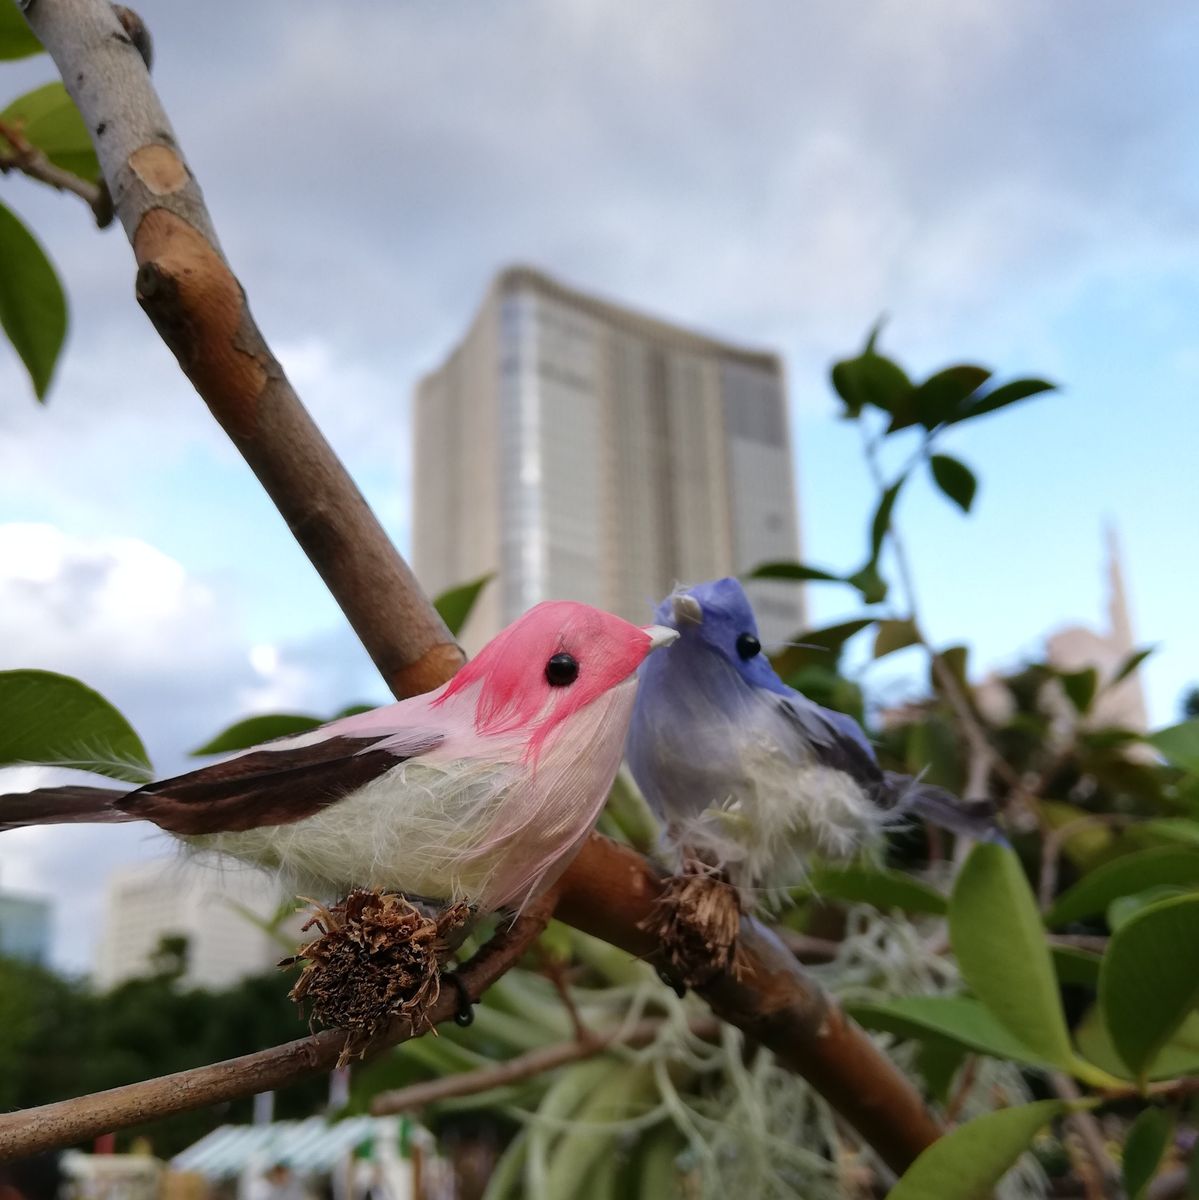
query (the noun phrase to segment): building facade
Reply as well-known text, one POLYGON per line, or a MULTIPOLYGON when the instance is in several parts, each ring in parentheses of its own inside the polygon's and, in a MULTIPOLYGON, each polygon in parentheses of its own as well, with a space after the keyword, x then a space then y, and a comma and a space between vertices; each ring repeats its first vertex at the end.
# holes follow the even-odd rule
POLYGON ((41 964, 48 962, 52 931, 52 904, 49 899, 21 893, 0 890, 0 957, 41 964))
MULTIPOLYGON (((498 275, 465 337, 442 366, 419 382, 414 400, 415 448, 414 563, 419 579, 432 594, 494 570, 499 580, 485 591, 462 638, 470 651, 534 604, 548 598, 584 600, 642 624, 673 586, 741 572, 763 561, 799 558, 799 538, 784 380, 776 355, 736 347, 566 288, 538 272, 517 266, 498 275)), ((758 581, 749 586, 766 642, 788 639, 803 625, 802 595, 796 584, 758 581)))
POLYGON ((153 959, 164 937, 186 938, 185 984, 220 989, 246 976, 270 969, 287 951, 261 927, 279 911, 282 895, 273 880, 261 872, 240 866, 168 859, 134 865, 114 872, 108 882, 104 928, 96 960, 95 980, 98 987, 106 990, 128 979, 153 973, 153 959))

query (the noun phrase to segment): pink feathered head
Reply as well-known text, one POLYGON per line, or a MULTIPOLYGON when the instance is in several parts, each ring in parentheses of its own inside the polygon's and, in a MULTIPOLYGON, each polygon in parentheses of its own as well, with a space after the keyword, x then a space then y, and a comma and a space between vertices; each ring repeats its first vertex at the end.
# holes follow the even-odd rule
POLYGON ((543 742, 564 720, 631 675, 658 641, 648 631, 583 603, 567 601, 546 601, 534 607, 490 641, 479 654, 459 671, 435 703, 441 704, 477 685, 476 731, 488 735, 531 730, 529 751, 534 758, 543 742))

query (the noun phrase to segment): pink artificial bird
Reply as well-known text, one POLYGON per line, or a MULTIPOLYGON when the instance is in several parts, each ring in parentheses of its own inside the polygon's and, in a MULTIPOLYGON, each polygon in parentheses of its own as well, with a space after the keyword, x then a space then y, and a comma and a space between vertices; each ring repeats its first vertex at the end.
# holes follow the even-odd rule
POLYGON ((653 625, 643 629, 578 602, 542 602, 499 634, 449 682, 435 691, 252 748, 217 764, 127 793, 102 788, 62 787, 0 797, 0 829, 65 822, 148 820, 197 849, 215 851, 280 873, 303 895, 339 896, 356 887, 376 888, 439 901, 467 900, 481 913, 518 906, 556 879, 594 825, 618 768, 634 700, 636 670, 651 650, 676 639, 677 632, 653 625))

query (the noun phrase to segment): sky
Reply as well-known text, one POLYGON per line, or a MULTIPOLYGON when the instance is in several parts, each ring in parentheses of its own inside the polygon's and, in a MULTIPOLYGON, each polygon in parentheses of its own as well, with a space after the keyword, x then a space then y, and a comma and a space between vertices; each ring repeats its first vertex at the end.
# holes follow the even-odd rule
MULTIPOLYGON (((147 0, 139 8, 156 38, 155 81, 258 321, 307 404, 403 551, 410 527, 409 391, 462 334, 495 271, 513 261, 722 337, 780 351, 787 365, 805 560, 841 570, 860 566, 873 499, 854 426, 839 420, 827 373, 886 314, 881 346, 919 375, 960 360, 1059 382, 1061 390, 954 432, 944 444, 981 477, 974 513, 964 518, 921 480, 904 491, 896 515, 913 558, 924 628, 938 645, 968 641, 977 673, 1034 656, 1049 629, 1104 620, 1103 526, 1119 531, 1137 638, 1160 646, 1144 670, 1152 723, 1172 723, 1184 688, 1199 679, 1199 622, 1195 621, 1199 334, 1198 8, 1184 0, 862 1, 841 5, 719 0, 522 0, 333 5, 291 0, 183 5, 147 0)), ((81 203, 11 175, 0 178, 0 200, 23 217, 58 264, 72 303, 69 341, 47 404, 39 407, 13 354, 0 343, 0 668, 39 667, 78 675, 118 704, 142 735, 160 774, 183 768, 187 751, 241 714, 285 708, 322 713, 387 696, 319 580, 135 303, 131 252, 118 227, 97 233, 81 203)), ((73 971, 88 968, 110 870, 170 851, 161 836, 124 826, 17 831, 0 838, 0 886, 57 897, 55 962, 73 971)), ((919 687, 919 664, 909 656, 873 667, 857 656, 865 683, 886 699, 919 687)), ((45 57, 0 66, 0 103, 54 77, 45 57)), ((822 585, 808 599, 816 625, 856 613, 848 590, 822 585)), ((0 774, 3 791, 33 785, 25 770, 0 774)))

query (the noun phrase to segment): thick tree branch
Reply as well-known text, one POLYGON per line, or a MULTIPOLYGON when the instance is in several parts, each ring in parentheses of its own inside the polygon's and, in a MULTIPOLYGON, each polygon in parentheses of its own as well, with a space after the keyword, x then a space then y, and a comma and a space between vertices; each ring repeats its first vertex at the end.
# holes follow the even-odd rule
MULTIPOLYGON (((243 292, 223 259, 201 192, 183 158, 139 54, 104 0, 40 0, 26 13, 91 129, 107 185, 138 262, 138 297, 208 406, 246 458, 328 586, 396 695, 427 691, 450 678, 463 656, 292 389, 249 314, 243 292)), ((756 922, 744 921, 735 969, 702 990, 716 1013, 774 1051, 784 1064, 807 1077, 894 1169, 903 1170, 940 1132, 914 1088, 800 969, 788 950, 756 922)), ((341 1035, 328 1035, 176 1076, 0 1118, 0 1156, 75 1142, 93 1133, 283 1085, 334 1062, 341 1035)), ((645 930, 662 890, 660 873, 636 853, 594 835, 560 881, 562 918, 638 956, 650 957, 658 948, 645 930)), ((475 974, 480 987, 503 972, 475 974)))
POLYGON ((110 5, 101 0, 55 0, 31 5, 25 15, 59 69, 90 130, 113 203, 136 255, 138 298, 192 383, 260 480, 397 696, 425 692, 444 682, 463 661, 463 655, 298 398, 252 318, 241 287, 225 261, 199 187, 183 157, 142 58, 110 5))
MULTIPOLYGON (((105 1132, 282 1087, 318 1072, 329 1072, 335 1065, 347 1038, 342 1030, 326 1030, 316 1035, 231 1060, 24 1111, 0 1115, 0 1162, 58 1147, 71 1145, 105 1132)), ((477 1001, 484 991, 518 961, 548 924, 555 901, 551 893, 531 903, 517 921, 493 936, 458 973, 470 996, 477 1001)), ((366 1058, 424 1032, 423 1026, 415 1030, 401 1019, 367 1048, 366 1058)), ((434 1026, 454 1017, 461 1004, 457 989, 446 987, 427 1015, 434 1026)))

